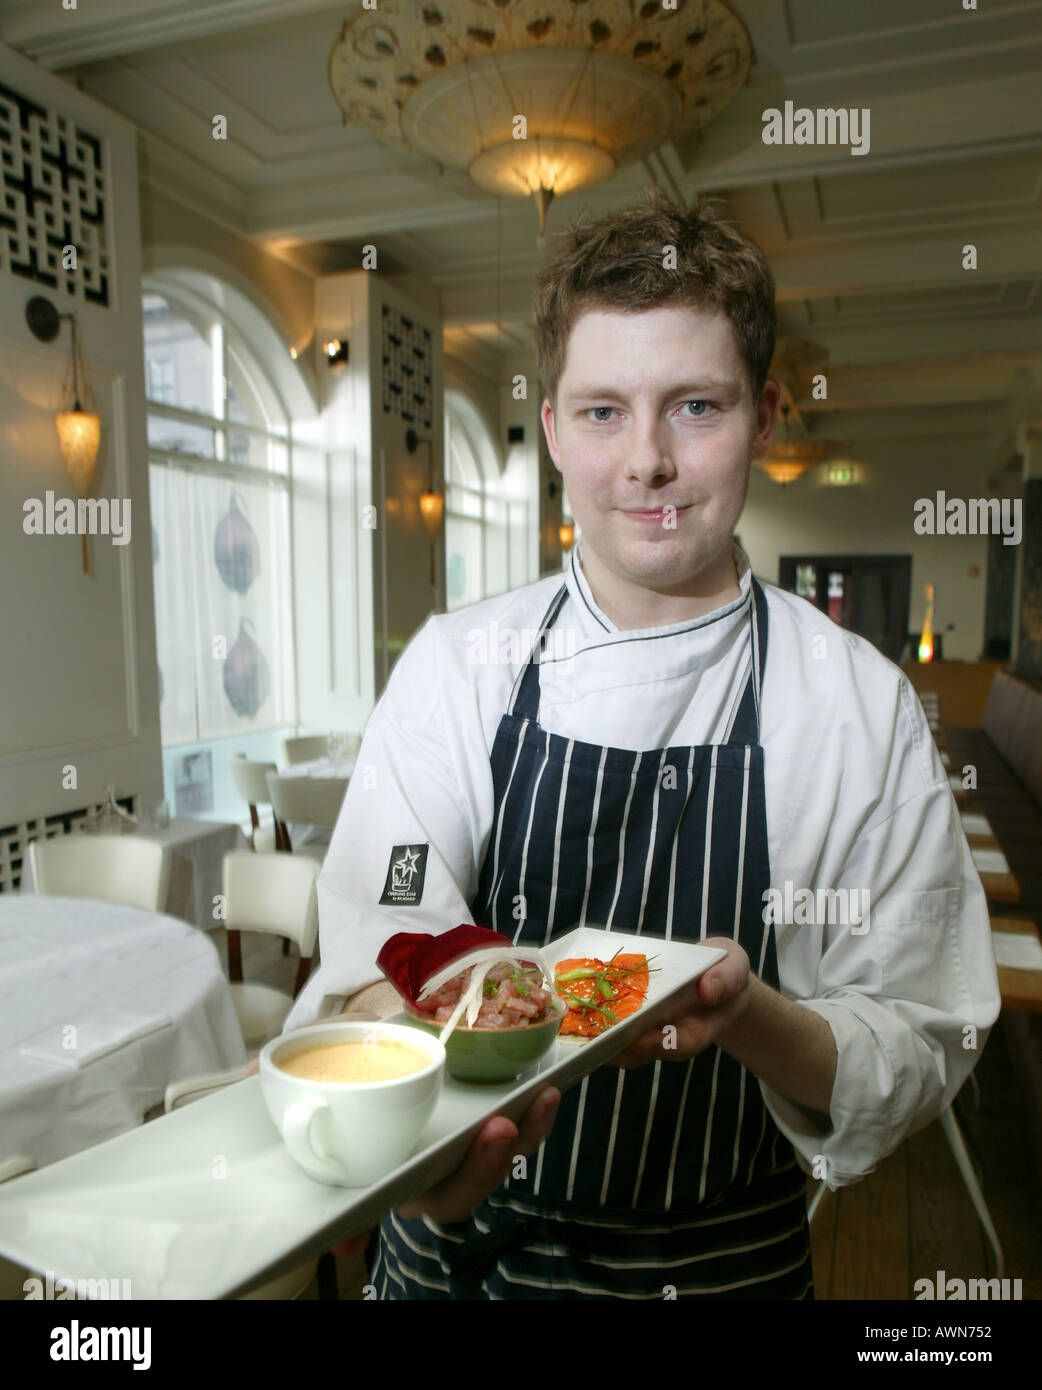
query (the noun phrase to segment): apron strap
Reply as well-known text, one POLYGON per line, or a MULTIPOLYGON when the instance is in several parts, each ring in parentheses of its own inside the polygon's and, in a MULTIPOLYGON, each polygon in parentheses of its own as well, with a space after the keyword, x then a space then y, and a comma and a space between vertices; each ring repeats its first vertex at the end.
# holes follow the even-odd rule
MULTIPOLYGON (((762 587, 753 575, 751 579, 750 631, 751 669, 745 687, 735 703, 723 742, 728 743, 757 745, 760 738, 762 682, 766 662, 768 627, 767 599, 762 587)), ((545 650, 547 635, 567 597, 567 586, 562 584, 544 615, 537 638, 528 659, 521 669, 515 681, 508 710, 509 714, 537 721, 540 690, 539 689, 538 663, 532 660, 537 651, 541 656, 545 650)))
POLYGON ((540 656, 545 650, 547 633, 555 620, 567 595, 567 586, 562 584, 544 615, 536 641, 528 658, 515 681, 508 710, 509 715, 516 715, 536 721, 538 713, 539 697, 539 682, 537 664, 532 659, 538 649, 540 656))
POLYGON ((733 710, 724 738, 726 744, 757 745, 760 741, 762 684, 766 662, 768 627, 767 600, 762 587, 753 575, 751 582, 752 601, 750 619, 751 668, 744 688, 733 710))

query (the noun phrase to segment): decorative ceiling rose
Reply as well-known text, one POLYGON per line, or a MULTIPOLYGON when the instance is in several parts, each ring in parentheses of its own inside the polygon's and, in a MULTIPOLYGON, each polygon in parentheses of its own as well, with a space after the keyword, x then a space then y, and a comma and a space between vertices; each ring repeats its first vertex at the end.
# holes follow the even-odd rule
POLYGON ((420 0, 381 0, 378 10, 362 10, 345 24, 330 57, 330 84, 345 115, 386 143, 410 148, 468 173, 475 184, 489 193, 535 197, 543 232, 546 206, 554 195, 604 182, 617 168, 649 152, 682 131, 699 130, 723 110, 745 83, 752 61, 751 41, 743 23, 723 0, 675 0, 676 8, 665 8, 661 0, 420 0))

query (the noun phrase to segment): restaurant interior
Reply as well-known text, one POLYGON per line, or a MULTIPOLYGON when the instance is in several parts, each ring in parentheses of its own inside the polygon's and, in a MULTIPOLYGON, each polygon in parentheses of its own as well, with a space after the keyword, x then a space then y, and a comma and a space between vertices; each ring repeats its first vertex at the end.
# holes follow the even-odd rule
MULTIPOLYGON (((0 575, 0 1297, 23 1300, 31 1279, 123 1276, 131 1246, 178 1239, 149 1221, 128 1176, 118 1200, 102 1178, 124 1152, 142 1174, 219 1104, 269 1124, 247 1064, 273 1039, 320 959, 315 887, 369 720, 401 653, 426 620, 565 571, 582 537, 546 443, 531 318, 534 278, 553 237, 586 208, 596 217, 633 205, 654 187, 682 206, 712 192, 764 253, 777 283, 779 420, 771 453, 753 465, 737 536, 758 579, 800 597, 901 667, 919 696, 987 897, 1003 1008, 975 1070, 945 1113, 910 1136, 863 1180, 837 1189, 806 1175, 816 1300, 907 1300, 920 1274, 1019 1279, 1024 1300, 1042 1297, 1042 132, 1042 3, 941 4, 934 0, 558 0, 278 0, 111 0, 87 6, 0 0, 0 575), (78 1262, 61 1242, 74 1208, 84 1219, 78 1262)), ((235 1273, 226 1252, 150 1289, 145 1270, 178 1268, 175 1257, 134 1264, 135 1298, 365 1299, 361 1254, 317 1248, 287 1224, 279 1247, 235 1273)), ((252 1217, 248 1191, 223 1229, 242 1245, 252 1217)))

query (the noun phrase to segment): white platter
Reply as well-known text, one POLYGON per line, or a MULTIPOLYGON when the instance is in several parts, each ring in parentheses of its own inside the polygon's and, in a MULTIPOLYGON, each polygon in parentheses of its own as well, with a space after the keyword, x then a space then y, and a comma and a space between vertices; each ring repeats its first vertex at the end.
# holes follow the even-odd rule
POLYGON ((480 1125, 495 1114, 519 1121, 538 1092, 549 1083, 563 1091, 621 1051, 649 1028, 670 1022, 670 1012, 682 990, 725 955, 723 949, 583 927, 541 949, 549 963, 581 955, 607 959, 617 951, 648 953, 652 969, 644 1008, 580 1047, 561 1039, 538 1065, 505 1084, 464 1084, 446 1076, 439 1103, 411 1158, 384 1179, 368 1188, 338 1188, 313 1181, 292 1161, 265 1107, 256 1075, 95 1147, 0 1186, 0 1254, 46 1276, 67 1280, 128 1280, 132 1299, 210 1299, 236 1296, 322 1253, 332 1244, 378 1224, 387 1211, 442 1179, 458 1167, 480 1125))

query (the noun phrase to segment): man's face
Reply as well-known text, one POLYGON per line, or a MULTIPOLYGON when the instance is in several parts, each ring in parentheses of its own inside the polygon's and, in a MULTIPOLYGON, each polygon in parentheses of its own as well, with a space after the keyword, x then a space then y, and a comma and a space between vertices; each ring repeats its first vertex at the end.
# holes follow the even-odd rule
POLYGON ((547 398, 540 411, 551 455, 563 476, 572 512, 582 530, 584 563, 588 554, 623 583, 670 594, 696 593, 718 576, 746 498, 751 459, 767 455, 773 433, 779 391, 773 382, 766 383, 758 409, 732 324, 722 312, 670 305, 635 314, 596 309, 582 313, 570 331, 555 410, 547 398))

